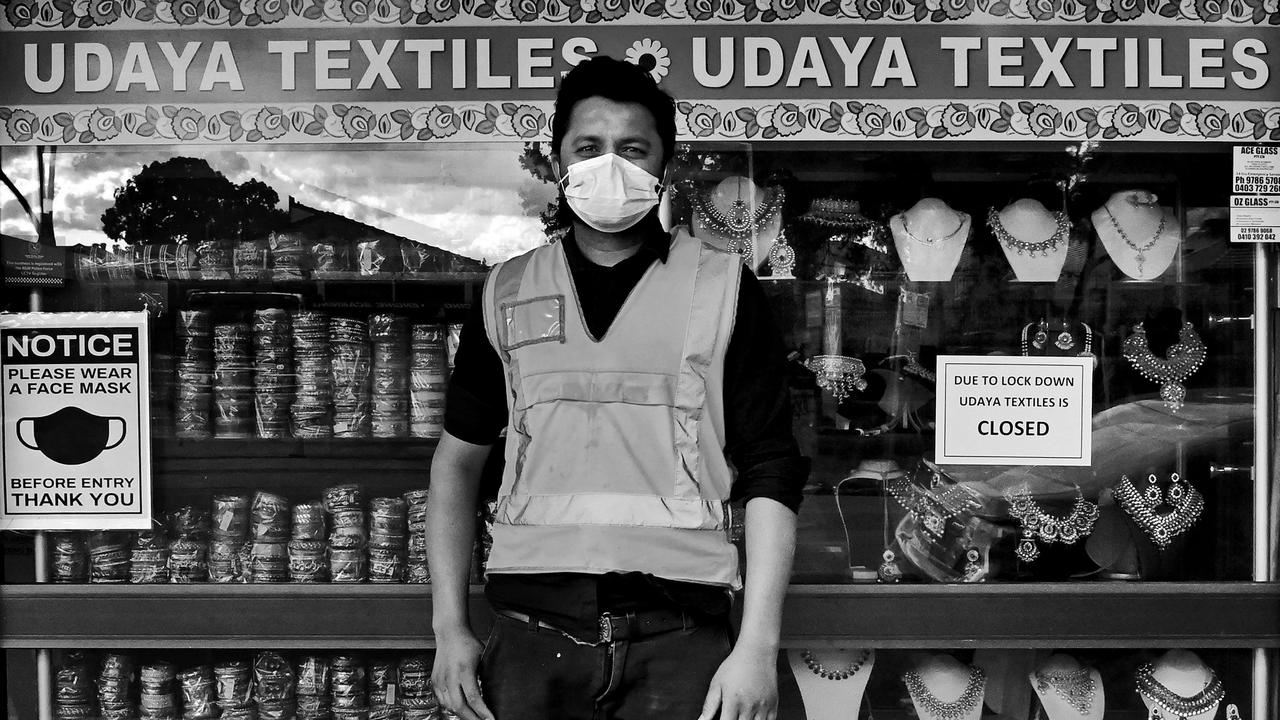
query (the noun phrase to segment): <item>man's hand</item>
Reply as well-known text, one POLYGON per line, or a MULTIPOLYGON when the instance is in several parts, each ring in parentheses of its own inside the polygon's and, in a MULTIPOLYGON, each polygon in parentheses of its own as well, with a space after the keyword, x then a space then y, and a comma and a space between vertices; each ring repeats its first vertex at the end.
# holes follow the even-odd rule
POLYGON ((778 700, 776 658, 776 650, 762 649, 739 644, 723 662, 713 678, 699 720, 711 720, 719 709, 718 720, 776 720, 778 700))
POLYGON ((432 685, 437 699, 441 705, 455 713, 462 720, 496 720, 493 714, 484 703, 479 687, 477 671, 483 646, 469 629, 458 630, 436 635, 436 650, 432 676, 432 685))

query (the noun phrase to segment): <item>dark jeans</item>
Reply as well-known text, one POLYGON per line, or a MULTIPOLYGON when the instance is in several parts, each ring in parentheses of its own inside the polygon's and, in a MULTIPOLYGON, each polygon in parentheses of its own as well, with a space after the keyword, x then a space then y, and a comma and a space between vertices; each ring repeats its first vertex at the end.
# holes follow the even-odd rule
POLYGON ((728 618, 655 635, 597 645, 584 644, 561 633, 496 614, 481 660, 480 675, 485 702, 499 720, 697 720, 713 676, 732 648, 728 618))

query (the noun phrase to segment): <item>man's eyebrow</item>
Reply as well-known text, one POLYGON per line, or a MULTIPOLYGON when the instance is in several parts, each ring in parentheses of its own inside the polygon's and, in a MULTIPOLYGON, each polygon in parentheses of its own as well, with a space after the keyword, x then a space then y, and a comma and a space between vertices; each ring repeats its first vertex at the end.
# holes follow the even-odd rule
MULTIPOLYGON (((602 136, 590 134, 571 136, 567 139, 573 144, 584 142, 588 142, 597 144, 601 144, 604 140, 602 136)), ((620 138, 619 143, 632 144, 641 144, 650 145, 652 140, 642 135, 637 135, 620 138)))

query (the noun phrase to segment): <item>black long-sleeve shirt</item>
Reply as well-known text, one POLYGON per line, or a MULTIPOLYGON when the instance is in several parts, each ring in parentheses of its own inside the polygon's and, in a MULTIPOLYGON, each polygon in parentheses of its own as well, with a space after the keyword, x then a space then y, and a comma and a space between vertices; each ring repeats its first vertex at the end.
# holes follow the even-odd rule
MULTIPOLYGON (((744 268, 734 326, 726 352, 724 379, 726 453, 737 473, 730 498, 743 501, 758 497, 771 498, 794 510, 798 509, 809 468, 808 459, 801 456, 792 429, 784 349, 759 281, 744 268)), ((666 580, 637 573, 594 575, 579 573, 546 573, 538 574, 491 574, 485 592, 494 607, 513 609, 586 634, 592 634, 600 612, 674 606, 712 614, 727 612, 730 600, 723 589, 701 584, 666 580)), ((477 301, 463 326, 446 403, 445 428, 451 435, 474 444, 495 444, 508 421, 503 368, 498 353, 488 341, 484 329, 482 301, 477 301)), ((613 266, 600 266, 585 258, 571 234, 562 241, 587 327, 594 337, 603 337, 628 295, 653 262, 667 262, 671 238, 655 226, 636 253, 613 266)), ((492 481, 485 489, 487 497, 497 495, 492 481)))

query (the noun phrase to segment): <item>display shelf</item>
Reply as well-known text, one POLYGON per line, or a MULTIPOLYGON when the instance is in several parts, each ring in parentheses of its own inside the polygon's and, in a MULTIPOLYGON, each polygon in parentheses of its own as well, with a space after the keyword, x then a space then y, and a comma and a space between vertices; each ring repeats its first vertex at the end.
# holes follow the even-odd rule
MULTIPOLYGON (((1152 648, 1185 646, 1221 648, 1280 647, 1280 583, 1083 583, 1078 584, 791 586, 786 604, 782 632, 783 647, 857 646, 908 648, 1018 647, 1099 648, 1152 648)), ((419 648, 432 646, 430 585, 336 585, 332 584, 192 585, 143 586, 73 585, 7 585, 0 588, 0 623, 5 629, 0 645, 5 648, 155 648, 178 647, 229 648, 419 648)), ((479 587, 471 588, 471 615, 476 632, 485 633, 491 618, 479 587)))
POLYGON ((177 462, 186 460, 241 459, 249 460, 266 458, 277 459, 358 460, 369 459, 429 459, 438 443, 438 439, 416 438, 375 438, 303 439, 217 438, 196 440, 176 438, 154 438, 152 442, 153 454, 158 461, 177 462))

